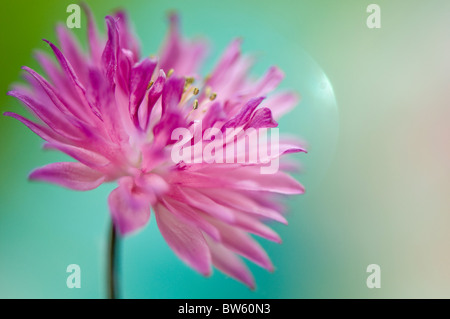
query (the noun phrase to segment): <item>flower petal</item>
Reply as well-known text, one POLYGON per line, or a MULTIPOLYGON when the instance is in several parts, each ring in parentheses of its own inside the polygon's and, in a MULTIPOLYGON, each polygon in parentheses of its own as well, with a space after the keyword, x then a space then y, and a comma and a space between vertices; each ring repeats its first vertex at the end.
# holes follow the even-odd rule
POLYGON ((256 110, 253 115, 250 121, 246 124, 245 129, 249 128, 253 128, 257 129, 262 128, 273 128, 278 126, 278 124, 272 117, 271 110, 268 108, 261 108, 257 110, 256 110))
POLYGON ((83 96, 85 91, 85 89, 81 82, 79 80, 72 66, 66 58, 62 53, 54 44, 49 41, 44 39, 45 42, 49 44, 49 45, 53 51, 61 67, 68 77, 72 82, 75 86, 78 92, 80 92, 81 96, 83 96))
POLYGON ((114 16, 116 18, 119 34, 119 39, 121 47, 122 47, 132 52, 133 58, 137 60, 140 55, 140 50, 138 42, 132 32, 128 17, 125 11, 121 10, 116 12, 114 16))
POLYGON ((276 193, 293 195, 294 194, 304 194, 304 187, 300 183, 290 176, 280 171, 270 174, 261 174, 259 166, 233 166, 233 170, 227 170, 226 175, 222 169, 217 169, 217 166, 209 164, 200 170, 195 172, 175 170, 168 177, 170 183, 182 184, 186 187, 201 188, 222 187, 226 188, 253 191, 264 191, 276 193))
POLYGON ((105 166, 111 163, 106 158, 99 154, 93 152, 86 149, 70 145, 59 143, 48 143, 44 144, 44 149, 55 149, 60 151, 70 156, 84 164, 92 168, 100 168, 105 166))
POLYGON ((168 244, 179 258, 187 264, 205 276, 211 275, 211 255, 209 249, 201 232, 198 228, 189 225, 181 221, 171 212, 166 209, 163 205, 160 204, 155 207, 155 214, 159 229, 168 244))
POLYGON ((70 141, 53 131, 47 127, 33 122, 26 118, 18 114, 11 112, 5 112, 3 115, 11 117, 21 122, 37 135, 43 139, 49 142, 56 141, 64 142, 68 142, 70 141))
POLYGON ((106 16, 105 19, 107 24, 108 32, 108 39, 106 45, 102 54, 102 62, 105 73, 108 80, 109 80, 110 86, 114 86, 114 77, 118 66, 119 44, 119 37, 117 25, 114 18, 110 16, 106 16))
POLYGON ((138 121, 137 113, 140 105, 145 95, 147 86, 151 78, 157 63, 157 61, 146 58, 140 62, 136 64, 132 67, 130 81, 130 106, 129 104, 130 114, 134 121, 136 126, 138 125, 137 121, 138 121))
POLYGON ((54 131, 60 135, 68 139, 73 140, 79 140, 83 138, 81 131, 70 122, 68 118, 66 118, 55 106, 53 110, 48 106, 46 107, 24 92, 16 91, 9 91, 7 94, 16 98, 26 105, 31 112, 39 119, 50 127, 54 131))
POLYGON ((114 224, 122 235, 125 235, 138 230, 145 226, 148 222, 150 217, 150 203, 147 197, 144 193, 140 192, 133 187, 133 181, 129 178, 122 178, 119 182, 119 187, 113 190, 108 197, 108 202, 111 214, 114 224))
POLYGON ((207 82, 210 85, 215 88, 219 84, 217 83, 224 80, 224 74, 229 71, 232 65, 239 59, 240 55, 240 50, 242 39, 235 39, 230 43, 217 64, 214 70, 211 74, 211 76, 207 82))
POLYGON ((284 77, 284 73, 277 67, 273 66, 269 68, 269 70, 264 75, 255 85, 251 93, 251 95, 256 96, 266 95, 277 87, 284 77))
POLYGON ((251 216, 248 214, 242 213, 238 211, 235 211, 235 220, 232 226, 238 227, 243 230, 250 233, 257 235, 266 239, 277 243, 281 243, 281 239, 279 235, 269 227, 264 224, 253 216, 251 216))
POLYGON ((166 112, 170 111, 176 108, 180 101, 184 89, 185 79, 181 77, 179 77, 172 75, 165 83, 162 94, 162 116, 164 116, 166 112))
POLYGON ((186 76, 191 76, 195 74, 206 54, 207 46, 205 42, 197 40, 195 41, 186 41, 181 37, 179 29, 179 17, 175 14, 171 14, 169 18, 170 20, 170 29, 166 40, 160 54, 161 59, 160 62, 160 67, 167 72, 171 69, 174 69, 178 74, 182 74, 186 76))
POLYGON ((186 187, 181 190, 175 193, 180 198, 182 198, 184 202, 188 203, 192 206, 209 215, 224 221, 227 222, 234 222, 234 214, 232 210, 225 206, 219 204, 207 196, 202 193, 192 189, 186 187))
POLYGON ((59 24, 56 29, 58 38, 61 48, 62 52, 64 52, 67 59, 71 64, 76 71, 77 69, 77 74, 81 81, 84 82, 87 76, 87 69, 86 58, 81 51, 79 45, 76 40, 73 36, 67 29, 65 25, 59 24))
POLYGON ((38 180, 52 183, 75 190, 82 190, 80 191, 90 190, 96 188, 103 183, 105 178, 101 173, 86 166, 80 163, 74 162, 61 162, 57 163, 53 163, 36 169, 29 175, 30 180, 38 180))
POLYGON ((283 115, 287 113, 293 109, 300 101, 300 97, 298 94, 291 92, 282 92, 280 93, 276 93, 268 97, 264 104, 268 106, 271 109, 274 119, 279 119, 283 115))
POLYGON ((81 2, 81 5, 87 17, 88 38, 90 54, 93 61, 96 66, 101 62, 102 48, 104 46, 104 42, 100 39, 94 17, 91 11, 85 2, 81 2))
POLYGON ((164 206, 178 218, 182 220, 192 226, 200 229, 217 241, 220 241, 220 234, 218 230, 199 215, 195 210, 195 209, 183 203, 167 197, 163 200, 164 206))
POLYGON ((253 98, 248 101, 240 111, 239 113, 229 120, 224 124, 223 128, 227 128, 231 127, 234 128, 239 127, 249 122, 254 111, 264 99, 266 97, 256 97, 258 98, 253 98))
MULTIPOLYGON (((79 108, 73 106, 65 101, 57 90, 40 75, 29 67, 24 66, 22 69, 28 72, 38 82, 40 86, 47 96, 57 109, 61 112, 73 122, 80 122, 80 119, 90 122, 89 116, 86 116, 86 112, 80 112, 79 108)), ((52 105, 48 105, 47 107, 52 107, 52 105)))
POLYGON ((209 239, 208 237, 205 237, 210 248, 213 265, 218 269, 235 279, 245 284, 251 288, 251 289, 255 289, 255 281, 251 273, 243 261, 234 253, 221 244, 209 239))
POLYGON ((273 266, 267 254, 261 246, 250 236, 245 232, 235 227, 228 225, 217 220, 209 219, 212 224, 216 226, 219 230, 221 235, 221 242, 224 246, 242 256, 250 260, 260 266, 270 271, 274 270, 273 266))
POLYGON ((236 210, 239 210, 246 213, 252 214, 259 218, 271 219, 287 225, 287 221, 280 212, 274 209, 263 205, 254 200, 249 195, 250 192, 231 190, 233 189, 217 188, 205 188, 200 191, 206 194, 212 199, 218 203, 236 210))
POLYGON ((141 126, 145 132, 148 128, 150 118, 153 108, 160 97, 162 93, 166 80, 166 76, 163 70, 160 70, 157 78, 149 90, 148 95, 147 103, 147 107, 142 108, 142 125, 141 126))

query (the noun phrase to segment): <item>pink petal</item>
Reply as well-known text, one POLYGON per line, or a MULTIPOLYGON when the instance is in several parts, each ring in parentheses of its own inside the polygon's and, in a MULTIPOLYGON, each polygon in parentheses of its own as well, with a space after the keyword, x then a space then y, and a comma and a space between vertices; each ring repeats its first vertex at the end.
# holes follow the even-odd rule
POLYGON ((118 66, 119 44, 119 37, 117 25, 114 18, 110 16, 106 16, 105 19, 107 24, 108 32, 108 39, 102 54, 102 61, 103 67, 105 71, 106 76, 109 81, 110 85, 113 86, 114 82, 113 80, 118 66))
POLYGON ((61 67, 68 77, 72 82, 77 90, 79 92, 80 96, 84 96, 85 89, 81 82, 79 80, 73 68, 69 62, 59 49, 52 43, 49 41, 44 39, 45 42, 49 44, 49 45, 52 49, 61 67))
POLYGON ((237 211, 235 213, 235 220, 233 225, 245 231, 259 236, 269 240, 277 243, 281 243, 281 239, 279 235, 269 227, 264 224, 253 216, 237 211))
POLYGON ((33 98, 25 94, 25 92, 13 91, 9 91, 7 94, 16 98, 29 108, 35 116, 46 124, 54 131, 65 138, 72 140, 79 140, 83 138, 81 131, 72 124, 57 108, 53 106, 53 111, 50 105, 44 106, 37 101, 33 98))
POLYGON ((272 208, 263 205, 253 200, 251 196, 246 192, 227 189, 221 188, 207 188, 200 191, 206 193, 210 198, 219 203, 228 207, 247 213, 255 215, 254 217, 271 219, 282 223, 287 225, 287 220, 282 216, 280 212, 272 208))
POLYGON ((232 171, 224 178, 233 183, 233 188, 257 191, 265 191, 277 193, 293 195, 294 194, 304 194, 304 187, 292 177, 280 171, 273 174, 261 174, 259 167, 241 167, 232 171))
POLYGON ((205 84, 211 87, 213 91, 217 93, 217 100, 227 103, 223 106, 229 115, 234 115, 240 110, 242 106, 241 102, 244 95, 246 99, 254 97, 256 95, 250 96, 245 94, 248 90, 248 74, 251 67, 253 65, 254 59, 248 56, 241 56, 240 49, 241 41, 240 39, 236 39, 229 45, 211 75, 205 84))
POLYGON ((278 126, 278 124, 272 117, 271 110, 268 108, 261 108, 257 110, 256 110, 253 115, 251 119, 244 128, 253 128, 257 129, 262 128, 273 128, 278 126))
POLYGON ((119 182, 119 187, 113 190, 108 197, 108 201, 112 217, 114 224, 122 235, 125 235, 138 230, 145 226, 148 222, 150 217, 150 204, 148 198, 144 193, 140 192, 134 188, 131 178, 122 178, 119 182))
POLYGON ((235 62, 239 59, 240 55, 241 39, 234 39, 229 45, 225 51, 211 75, 210 79, 208 80, 208 84, 213 87, 217 87, 218 81, 222 81, 224 73, 226 73, 235 62))
POLYGON ((207 243, 210 248, 213 265, 218 269, 235 279, 245 284, 251 288, 251 289, 255 289, 255 281, 251 273, 245 264, 237 255, 226 248, 221 244, 209 239, 206 236, 207 243))
POLYGON ((254 111, 258 106, 264 99, 266 97, 260 97, 256 98, 253 98, 248 101, 244 106, 239 113, 229 120, 224 124, 223 128, 233 127, 234 128, 239 127, 249 122, 254 111))
POLYGON ((204 275, 207 276, 211 274, 211 255, 209 249, 201 232, 198 228, 188 225, 177 218, 173 213, 169 211, 162 205, 157 205, 155 208, 155 212, 157 223, 162 235, 178 257, 188 265, 204 275))
POLYGON ((161 59, 160 62, 160 67, 167 72, 171 69, 174 69, 178 74, 182 74, 186 76, 190 76, 195 75, 206 54, 207 46, 203 41, 191 41, 193 42, 184 41, 181 37, 179 29, 179 17, 175 14, 170 15, 170 30, 160 54, 161 59))
POLYGON ((60 112, 64 113, 64 116, 68 117, 74 122, 79 122, 79 119, 83 119, 90 122, 89 116, 88 118, 85 112, 80 112, 80 110, 65 101, 57 90, 41 76, 36 72, 30 68, 26 67, 22 67, 22 69, 27 71, 37 81, 48 97, 53 104, 57 107, 60 112))
POLYGON ((260 174, 260 166, 235 166, 232 170, 228 170, 225 175, 222 170, 217 168, 213 165, 207 165, 197 172, 181 171, 176 171, 169 175, 169 182, 174 183, 183 184, 183 186, 199 188, 215 188, 220 187, 251 191, 264 191, 291 195, 304 193, 304 187, 300 183, 290 176, 280 171, 272 174, 260 174))
POLYGON ((200 229, 217 241, 220 241, 220 234, 218 230, 214 226, 209 223, 199 214, 194 209, 187 205, 173 199, 166 197, 163 201, 164 206, 178 218, 182 220, 192 226, 200 229))
POLYGON ((179 188, 179 193, 175 193, 180 199, 203 212, 209 215, 224 221, 227 222, 233 222, 235 217, 233 211, 227 207, 219 204, 214 201, 210 198, 202 193, 196 190, 191 189, 184 187, 183 189, 179 188))
POLYGON ((99 69, 91 67, 93 68, 89 68, 88 75, 88 84, 86 92, 86 98, 93 112, 97 118, 103 121, 105 119, 103 115, 108 116, 108 109, 111 109, 111 104, 115 105, 112 100, 112 96, 113 92, 109 86, 105 82, 104 77, 99 69))
POLYGON ((87 69, 86 58, 80 49, 80 45, 78 44, 76 40, 63 24, 59 24, 56 29, 61 49, 64 52, 67 59, 71 64, 77 72, 77 74, 83 83, 87 76, 87 69))
POLYGON ((115 16, 117 23, 119 34, 120 46, 132 52, 134 59, 138 59, 140 55, 140 50, 139 45, 131 29, 130 25, 129 20, 125 11, 121 10, 117 12, 116 11, 115 16))
POLYGON ((103 183, 104 177, 101 173, 86 166, 80 163, 74 162, 62 162, 58 163, 53 163, 34 170, 28 177, 32 180, 38 180, 52 183, 75 190, 82 190, 80 191, 90 190, 96 188, 103 183))
POLYGON ((88 102, 86 98, 86 90, 85 88, 79 79, 71 64, 62 53, 54 44, 49 41, 44 39, 45 42, 49 44, 53 51, 61 67, 65 74, 69 79, 71 84, 74 88, 75 93, 76 91, 76 96, 80 102, 79 105, 86 112, 96 111, 92 107, 88 102))
POLYGON ((71 145, 64 144, 60 143, 46 143, 44 146, 45 149, 55 149, 67 154, 75 159, 80 162, 92 168, 100 168, 107 165, 111 162, 101 155, 85 149, 71 145))
POLYGON ((209 219, 212 224, 216 226, 219 230, 221 235, 221 242, 224 246, 238 254, 250 260, 260 266, 270 271, 274 270, 273 266, 269 258, 263 248, 251 237, 243 231, 237 228, 215 220, 209 219))
POLYGON ((167 112, 161 119, 158 124, 154 125, 153 131, 154 137, 153 146, 157 147, 161 147, 166 146, 169 142, 173 143, 171 136, 173 130, 177 128, 183 127, 187 124, 184 119, 179 112, 167 112))
POLYGON ((275 119, 279 119, 283 115, 290 111, 299 103, 300 99, 300 95, 290 92, 280 92, 282 93, 277 93, 268 97, 264 104, 268 106, 272 111, 272 115, 275 119))
POLYGON ((166 71, 175 67, 178 59, 179 58, 182 45, 179 33, 179 17, 175 14, 171 14, 169 18, 170 20, 170 26, 169 33, 167 37, 166 42, 160 53, 161 59, 160 64, 162 69, 166 71))
POLYGON ((165 83, 162 94, 162 116, 164 116, 165 112, 170 111, 176 108, 180 101, 184 89, 185 79, 181 77, 177 77, 172 75, 165 83))
MULTIPOLYGON (((97 118, 101 119, 103 125, 99 127, 104 129, 107 140, 112 139, 113 142, 120 143, 120 142, 129 139, 122 124, 127 119, 131 122, 128 115, 122 120, 117 106, 118 102, 114 98, 114 91, 105 80, 105 78, 101 71, 96 68, 90 68, 89 73, 89 83, 88 90, 86 92, 86 98, 88 99, 91 109, 97 118)), ((128 111, 128 103, 123 108, 128 111)), ((101 130, 97 133, 101 134, 101 130)))
POLYGON ((145 95, 147 86, 151 78, 157 63, 156 60, 152 60, 147 57, 140 62, 134 65, 131 71, 130 84, 130 113, 134 120, 136 125, 138 120, 137 115, 138 109, 145 95))
MULTIPOLYGON (((50 57, 46 54, 42 52, 37 52, 35 55, 37 60, 47 75, 49 79, 54 85, 56 90, 59 91, 61 96, 64 96, 64 99, 72 104, 77 106, 82 103, 78 94, 70 79, 69 79, 60 71, 58 67, 50 57)), ((78 108, 82 109, 83 105, 78 108)))
POLYGON ((88 38, 90 53, 94 64, 98 64, 101 60, 102 48, 104 45, 103 41, 100 39, 95 21, 91 11, 86 3, 82 2, 81 5, 87 17, 88 33, 88 38))
POLYGON ((215 123, 219 121, 223 121, 226 119, 226 115, 224 111, 221 103, 217 101, 218 102, 212 103, 209 107, 208 105, 207 111, 205 115, 202 120, 203 131, 204 130, 213 127, 215 123))
POLYGON ((144 109, 142 117, 143 119, 143 123, 142 128, 146 131, 148 127, 151 114, 152 111, 155 104, 160 97, 162 93, 166 79, 166 76, 163 70, 160 70, 157 78, 150 89, 148 93, 147 108, 144 109))
POLYGON ((269 69, 263 77, 257 82, 252 90, 251 95, 256 96, 266 95, 272 91, 277 87, 284 77, 284 73, 278 68, 274 66, 270 68, 269 69))
POLYGON ((33 122, 22 116, 18 114, 10 112, 5 112, 3 115, 11 117, 16 119, 21 122, 26 126, 32 131, 40 137, 45 140, 51 142, 53 141, 68 142, 68 140, 62 136, 61 136, 53 131, 47 127, 33 122))

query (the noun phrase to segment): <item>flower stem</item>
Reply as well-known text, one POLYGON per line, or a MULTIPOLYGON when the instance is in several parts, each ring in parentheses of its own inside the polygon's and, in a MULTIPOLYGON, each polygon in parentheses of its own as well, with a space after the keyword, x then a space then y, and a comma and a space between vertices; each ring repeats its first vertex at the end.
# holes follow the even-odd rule
POLYGON ((116 266, 118 245, 117 246, 118 237, 117 232, 115 228, 113 223, 111 223, 110 232, 108 256, 108 266, 107 272, 108 280, 108 295, 109 299, 118 299, 117 289, 118 291, 117 274, 117 264, 116 266))

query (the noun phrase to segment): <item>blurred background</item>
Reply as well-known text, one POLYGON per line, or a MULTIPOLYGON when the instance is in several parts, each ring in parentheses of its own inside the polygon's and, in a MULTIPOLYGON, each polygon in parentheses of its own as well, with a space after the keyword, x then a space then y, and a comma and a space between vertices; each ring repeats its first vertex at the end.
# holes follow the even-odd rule
MULTIPOLYGON (((262 241, 277 269, 271 274, 251 264, 257 283, 256 292, 216 271, 212 277, 204 278, 183 264, 169 248, 158 231, 154 218, 144 230, 122 240, 120 254, 121 297, 129 298, 450 298, 450 109, 449 102, 450 60, 450 2, 445 0, 354 1, 350 0, 282 1, 136 1, 88 1, 100 26, 104 31, 103 17, 118 8, 125 8, 129 14, 146 55, 157 52, 167 30, 167 12, 175 8, 181 15, 183 33, 188 36, 205 36, 211 44, 211 54, 204 67, 205 75, 229 42, 236 37, 244 38, 243 51, 259 57, 253 73, 260 76, 270 65, 278 65, 286 74, 282 87, 295 89, 304 97, 297 108, 280 121, 281 132, 298 135, 309 143, 309 154, 291 157, 303 165, 303 172, 295 177, 306 185, 306 194, 287 200, 289 226, 273 225, 283 239, 282 245, 262 241), (381 6, 381 29, 368 29, 366 6, 374 2, 381 6), (381 289, 368 289, 366 267, 374 263, 381 266, 381 289)), ((35 167, 65 159, 63 155, 41 149, 42 141, 17 121, 0 116, 0 298, 104 298, 106 294, 105 264, 109 215, 106 198, 115 185, 105 185, 91 192, 77 192, 46 184, 27 182, 27 174, 35 167), (73 263, 81 266, 81 289, 68 289, 66 267, 73 263)), ((56 41, 54 30, 56 23, 67 21, 66 7, 74 1, 5 1, 0 21, 2 53, 0 61, 0 111, 21 111, 20 103, 5 95, 11 83, 20 81, 20 66, 25 65, 38 68, 31 54, 37 48, 50 51, 41 38, 56 41)), ((85 20, 82 14, 82 29, 72 29, 81 41, 85 41, 85 20)))

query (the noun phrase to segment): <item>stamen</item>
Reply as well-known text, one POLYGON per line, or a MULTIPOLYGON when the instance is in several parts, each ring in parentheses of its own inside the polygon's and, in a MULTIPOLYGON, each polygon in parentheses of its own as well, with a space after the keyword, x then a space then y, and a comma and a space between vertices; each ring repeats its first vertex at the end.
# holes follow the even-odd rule
POLYGON ((212 90, 210 86, 206 86, 205 90, 205 94, 206 96, 210 96, 212 90))
POLYGON ((173 74, 174 70, 173 68, 169 70, 167 74, 167 78, 168 78, 173 74))
POLYGON ((195 99, 193 104, 193 108, 195 111, 198 107, 199 103, 197 99, 195 99))
POLYGON ((195 80, 193 77, 189 77, 185 79, 185 82, 183 92, 186 92, 190 86, 195 80))
POLYGON ((193 93, 195 95, 197 95, 199 93, 199 89, 198 88, 194 88, 193 93))
POLYGON ((217 96, 217 94, 213 92, 209 97, 209 98, 212 102, 217 96))
POLYGON ((186 77, 185 83, 185 87, 188 87, 196 80, 192 77, 188 77, 187 79, 186 77))
POLYGON ((147 87, 147 90, 151 88, 154 83, 154 81, 150 81, 147 87))

